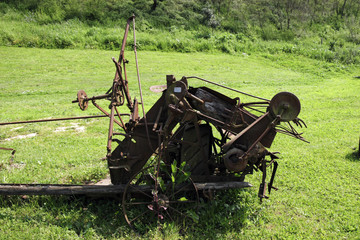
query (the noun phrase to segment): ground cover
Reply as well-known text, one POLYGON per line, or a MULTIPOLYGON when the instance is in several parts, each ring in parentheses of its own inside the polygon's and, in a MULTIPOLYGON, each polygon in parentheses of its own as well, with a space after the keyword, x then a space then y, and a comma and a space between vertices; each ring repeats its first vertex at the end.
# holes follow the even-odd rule
MULTIPOLYGON (((288 54, 242 54, 238 56, 223 54, 147 52, 139 51, 139 60, 146 110, 154 103, 159 95, 148 90, 151 85, 165 84, 165 74, 173 74, 177 77, 195 75, 269 99, 279 91, 290 91, 298 96, 302 104, 301 118, 305 120, 310 128, 304 130, 304 137, 312 143, 306 144, 286 136, 278 136, 270 150, 282 152, 278 174, 275 184, 280 190, 272 194, 270 199, 260 204, 257 198, 257 185, 260 181, 260 175, 256 174, 248 178, 256 187, 249 190, 231 191, 219 194, 217 200, 204 206, 199 212, 200 222, 190 226, 165 224, 162 231, 153 229, 140 236, 128 229, 123 218, 119 200, 62 197, 0 197, 0 239, 58 238, 65 239, 83 238, 88 239, 151 238, 164 239, 238 239, 291 238, 298 239, 335 238, 356 239, 360 234, 360 212, 359 185, 360 161, 356 156, 359 137, 360 102, 358 97, 360 90, 359 70, 355 67, 326 62, 288 54)), ((29 48, 0 47, 0 122, 98 114, 91 106, 87 112, 82 112, 76 105, 71 103, 79 89, 84 89, 89 96, 103 94, 110 86, 114 73, 111 57, 116 57, 119 52, 98 50, 56 50, 29 48)), ((100 180, 107 174, 106 163, 100 160, 106 153, 106 135, 108 121, 104 119, 73 121, 78 125, 72 125, 68 122, 48 123, 0 127, 0 147, 14 147, 17 151, 13 163, 9 162, 10 152, 0 151, 0 182, 5 183, 81 183, 100 180), (6 140, 21 135, 35 134, 30 138, 6 140), (61 127, 69 127, 62 131, 56 131, 61 127)), ((133 53, 128 53, 130 89, 133 96, 138 96, 133 53)), ((226 90, 215 89, 235 97, 239 96, 226 90)), ((199 86, 204 84, 193 80, 190 85, 199 86)), ((244 101, 250 98, 240 96, 244 101)))
MULTIPOLYGON (((214 29, 204 26, 199 26, 193 30, 176 25, 163 28, 152 27, 144 23, 146 19, 139 17, 137 21, 137 46, 139 50, 189 53, 190 52, 226 53, 235 55, 242 54, 257 54, 261 53, 276 54, 289 53, 314 59, 345 64, 358 64, 360 60, 360 50, 357 41, 347 41, 349 32, 343 29, 334 31, 330 26, 319 25, 318 30, 313 32, 307 27, 298 34, 291 33, 291 38, 281 37, 287 32, 282 32, 270 27, 263 29, 259 27, 253 27, 247 32, 234 32, 221 29, 214 29)), ((9 46, 30 47, 54 49, 93 49, 116 50, 120 47, 120 36, 123 36, 125 21, 117 21, 106 24, 88 24, 76 18, 63 21, 44 24, 39 22, 31 12, 23 13, 12 10, 8 10, 3 13, 0 12, 0 46, 9 46)), ((128 49, 132 49, 133 41, 131 33, 128 40, 128 49)))

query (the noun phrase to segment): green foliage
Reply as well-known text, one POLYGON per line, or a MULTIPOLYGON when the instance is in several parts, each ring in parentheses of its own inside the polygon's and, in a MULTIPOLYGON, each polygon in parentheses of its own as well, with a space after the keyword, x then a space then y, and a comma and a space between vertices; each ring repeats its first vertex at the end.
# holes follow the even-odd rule
POLYGON ((40 1, 38 7, 37 5, 36 17, 39 23, 44 23, 59 22, 63 20, 65 15, 65 12, 60 2, 55 0, 47 0, 45 1, 40 1))
MULTIPOLYGON (((345 6, 350 15, 339 16, 336 11, 323 13, 323 19, 317 12, 334 7, 320 1, 318 6, 314 3, 312 12, 308 9, 300 6, 297 1, 290 1, 292 5, 277 5, 270 1, 212 1, 202 2, 175 0, 158 0, 155 8, 154 1, 136 0, 117 1, 85 0, 56 1, 52 0, 30 1, 17 0, 1 2, 0 23, 0 45, 27 47, 52 48, 86 48, 116 50, 120 48, 125 20, 135 12, 138 32, 138 50, 189 52, 221 52, 232 54, 268 53, 272 54, 285 53, 300 55, 330 62, 338 62, 346 64, 355 64, 359 63, 360 24, 359 17, 350 10, 350 4, 345 6), (309 10, 308 22, 298 17, 309 10), (256 13, 260 11, 264 13, 260 16, 256 13)), ((131 49, 132 37, 130 35, 127 48, 131 49)))
POLYGON ((146 19, 150 26, 160 28, 175 26, 181 26, 188 30, 195 30, 202 26, 207 26, 211 28, 218 28, 236 33, 241 32, 245 33, 254 26, 266 27, 270 24, 279 30, 293 31, 297 29, 302 29, 308 25, 325 23, 338 31, 345 26, 350 29, 354 27, 358 29, 356 25, 359 20, 358 11, 360 4, 356 1, 340 1, 336 0, 328 1, 323 0, 302 2, 298 0, 278 1, 253 0, 249 1, 232 0, 220 1, 216 0, 208 1, 166 0, 126 0, 122 1, 110 0, 62 0, 58 1, 50 0, 6 0, 2 2, 4 12, 8 7, 17 9, 24 13, 31 12, 35 13, 37 21, 44 23, 57 22, 76 18, 84 22, 91 24, 115 22, 126 19, 134 13, 140 19, 146 19))

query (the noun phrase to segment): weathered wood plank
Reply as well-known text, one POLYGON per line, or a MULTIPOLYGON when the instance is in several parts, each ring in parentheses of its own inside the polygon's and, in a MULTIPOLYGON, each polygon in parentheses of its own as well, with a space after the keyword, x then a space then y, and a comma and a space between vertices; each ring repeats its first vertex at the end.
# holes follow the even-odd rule
MULTIPOLYGON (((103 195, 122 194, 124 191, 126 186, 125 184, 117 185, 75 185, 35 184, 0 184, 0 195, 103 195)), ((229 189, 251 187, 253 186, 247 182, 214 182, 212 183, 195 183, 196 188, 199 190, 224 190, 229 189)), ((151 192, 154 186, 135 186, 130 188, 131 192, 151 192)), ((182 190, 188 190, 187 188, 182 190)))
POLYGON ((235 189, 245 188, 248 187, 252 187, 252 185, 250 183, 246 182, 215 182, 211 183, 195 183, 196 186, 198 190, 218 190, 235 189))
POLYGON ((125 185, 81 185, 47 185, 25 184, 15 184, 17 185, 9 184, 0 184, 0 195, 84 195, 88 194, 93 195, 99 195, 116 194, 124 192, 125 185))

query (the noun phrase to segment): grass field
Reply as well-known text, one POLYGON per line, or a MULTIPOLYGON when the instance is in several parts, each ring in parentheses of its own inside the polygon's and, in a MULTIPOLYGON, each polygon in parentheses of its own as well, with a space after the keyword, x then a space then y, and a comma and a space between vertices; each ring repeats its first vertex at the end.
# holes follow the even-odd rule
MULTIPOLYGON (((161 96, 148 90, 151 85, 165 84, 165 74, 173 74, 179 79, 183 76, 195 75, 269 99, 279 91, 290 91, 298 96, 302 104, 300 116, 309 126, 303 132, 310 145, 284 135, 278 135, 271 149, 282 153, 275 185, 279 190, 261 204, 257 198, 257 187, 261 177, 259 173, 247 178, 255 187, 248 190, 236 190, 219 193, 216 200, 203 206, 199 212, 200 222, 186 227, 170 223, 164 225, 162 231, 153 228, 144 235, 139 235, 128 228, 123 218, 120 204, 117 200, 67 197, 0 197, 0 239, 100 239, 118 239, 123 238, 146 239, 299 239, 360 239, 360 160, 356 157, 360 131, 360 79, 353 77, 360 75, 359 66, 344 66, 286 54, 273 55, 267 54, 237 55, 193 53, 189 54, 140 51, 138 55, 146 110, 161 96)), ((76 104, 72 104, 78 90, 83 89, 90 96, 104 94, 111 85, 115 70, 110 57, 116 57, 119 52, 95 50, 58 50, 0 47, 0 122, 98 114, 93 106, 83 113, 76 104)), ((107 118, 67 122, 41 123, 0 127, 0 146, 17 149, 13 163, 9 163, 10 151, 0 151, 0 182, 5 183, 81 183, 100 180, 107 175, 106 163, 100 160, 106 153, 107 118), (8 139, 21 135, 35 134, 32 138, 8 139), (69 127, 62 131, 56 131, 61 127, 69 127)), ((138 96, 133 53, 126 53, 130 62, 128 71, 132 96, 138 96)), ((239 96, 226 90, 215 89, 234 97, 239 96)), ((192 81, 189 85, 200 86, 202 82, 192 81)), ((251 99, 241 96, 244 102, 251 99)))

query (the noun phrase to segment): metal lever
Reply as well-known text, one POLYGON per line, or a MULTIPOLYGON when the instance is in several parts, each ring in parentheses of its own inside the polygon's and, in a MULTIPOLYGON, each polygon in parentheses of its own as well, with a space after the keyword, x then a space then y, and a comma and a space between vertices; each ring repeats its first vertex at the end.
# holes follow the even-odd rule
POLYGON ((273 163, 274 163, 274 167, 270 181, 268 187, 269 187, 268 190, 269 194, 271 193, 271 189, 273 189, 277 191, 279 189, 275 187, 273 187, 273 184, 275 176, 277 170, 278 164, 275 160, 273 163))

